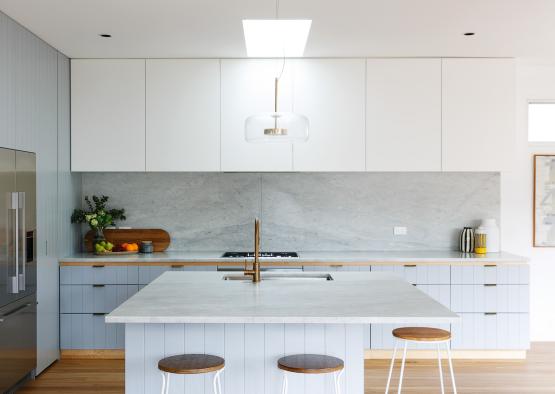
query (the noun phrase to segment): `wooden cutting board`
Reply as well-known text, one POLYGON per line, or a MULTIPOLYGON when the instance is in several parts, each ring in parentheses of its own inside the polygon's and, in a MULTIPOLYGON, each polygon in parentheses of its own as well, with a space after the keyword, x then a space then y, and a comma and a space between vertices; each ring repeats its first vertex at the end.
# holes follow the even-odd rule
MULTIPOLYGON (((169 246, 171 241, 169 233, 162 229, 148 229, 135 228, 131 229, 108 229, 104 230, 104 234, 107 241, 111 242, 115 245, 125 243, 130 243, 144 241, 152 241, 154 252, 164 252, 169 246)), ((94 231, 89 230, 85 236, 85 250, 88 252, 93 252, 93 247, 94 231)))

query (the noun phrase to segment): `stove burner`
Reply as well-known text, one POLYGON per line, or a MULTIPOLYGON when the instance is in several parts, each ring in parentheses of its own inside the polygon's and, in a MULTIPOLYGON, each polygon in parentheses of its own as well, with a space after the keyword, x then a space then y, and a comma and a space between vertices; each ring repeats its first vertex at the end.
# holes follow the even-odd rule
MULTIPOLYGON (((260 258, 298 258, 297 252, 260 252, 260 258)), ((254 252, 226 252, 221 256, 224 258, 254 258, 254 252)))

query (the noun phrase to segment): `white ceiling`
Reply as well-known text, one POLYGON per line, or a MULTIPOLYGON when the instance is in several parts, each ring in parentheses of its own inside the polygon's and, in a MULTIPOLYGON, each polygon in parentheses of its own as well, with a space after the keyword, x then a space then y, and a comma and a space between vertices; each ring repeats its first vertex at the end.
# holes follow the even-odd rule
MULTIPOLYGON (((308 57, 379 56, 480 56, 555 57, 555 0, 280 0, 280 18, 310 18, 313 22, 305 53, 308 57), (475 37, 466 37, 461 34, 468 31, 477 32, 475 37)), ((241 20, 245 18, 274 18, 275 0, 0 0, 0 9, 68 56, 76 58, 110 57, 246 57, 246 52, 243 39, 241 20), (111 39, 101 39, 99 33, 113 34, 111 39)))

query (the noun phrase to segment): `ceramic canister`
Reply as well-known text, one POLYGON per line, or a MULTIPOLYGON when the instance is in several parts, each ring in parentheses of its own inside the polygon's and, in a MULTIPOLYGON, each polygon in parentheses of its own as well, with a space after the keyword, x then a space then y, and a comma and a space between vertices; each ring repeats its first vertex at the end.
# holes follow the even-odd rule
POLYGON ((460 240, 459 247, 460 251, 466 253, 470 253, 474 252, 475 233, 473 228, 471 227, 464 227, 460 235, 460 240))

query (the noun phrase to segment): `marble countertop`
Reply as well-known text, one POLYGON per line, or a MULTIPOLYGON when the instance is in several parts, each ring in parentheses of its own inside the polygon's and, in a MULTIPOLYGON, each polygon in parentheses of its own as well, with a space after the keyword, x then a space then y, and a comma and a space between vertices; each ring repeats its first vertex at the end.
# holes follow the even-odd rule
MULTIPOLYGON (((431 264, 460 263, 479 264, 498 264, 523 263, 527 262, 527 258, 504 252, 479 255, 448 251, 356 251, 351 252, 345 251, 319 251, 315 252, 307 251, 301 251, 298 258, 283 259, 271 258, 263 258, 259 260, 267 265, 271 264, 304 265, 308 264, 317 265, 335 264, 356 265, 383 264, 412 264, 416 263, 431 264)), ((140 264, 157 263, 180 263, 184 264, 191 263, 214 264, 241 264, 245 261, 253 261, 249 259, 222 258, 223 251, 203 252, 182 252, 175 251, 147 254, 108 256, 97 256, 90 253, 83 253, 70 256, 60 259, 61 264, 71 263, 75 264, 106 263, 136 263, 140 264)))
POLYGON ((166 272, 117 308, 105 318, 107 323, 310 323, 333 324, 366 324, 379 323, 420 324, 449 323, 460 319, 457 315, 412 285, 389 273, 332 272, 332 281, 299 279, 291 280, 264 280, 257 284, 247 281, 223 281, 224 272, 166 272))

